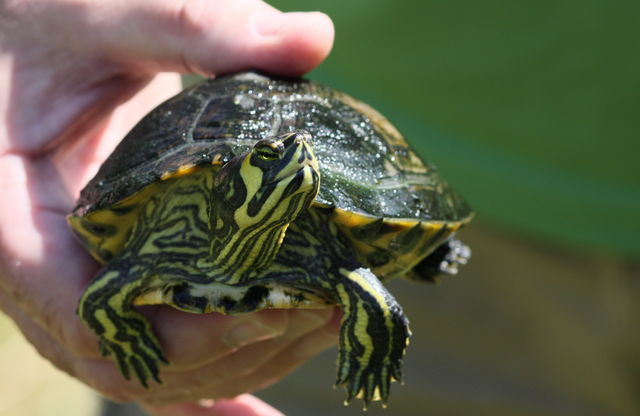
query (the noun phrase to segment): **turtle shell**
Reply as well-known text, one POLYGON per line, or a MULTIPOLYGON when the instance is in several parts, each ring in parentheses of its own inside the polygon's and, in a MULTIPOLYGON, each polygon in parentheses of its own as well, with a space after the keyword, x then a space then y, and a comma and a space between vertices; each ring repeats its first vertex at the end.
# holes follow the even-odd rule
POLYGON ((321 184, 315 206, 331 211, 333 220, 348 232, 354 242, 373 241, 385 237, 385 242, 373 246, 394 244, 392 240, 407 239, 408 230, 414 229, 424 245, 439 232, 439 241, 470 219, 472 212, 468 204, 441 179, 435 166, 419 158, 396 129, 381 115, 366 104, 332 88, 308 80, 275 78, 252 72, 247 72, 205 81, 182 92, 159 106, 143 118, 122 141, 81 193, 78 203, 70 218, 71 224, 79 233, 96 258, 105 262, 110 255, 98 253, 95 241, 87 241, 99 236, 106 241, 114 235, 123 235, 122 230, 112 229, 136 205, 124 202, 135 200, 138 204, 154 192, 153 185, 168 179, 186 175, 202 166, 220 166, 237 155, 248 151, 256 141, 287 131, 306 130, 311 134, 321 173, 321 184))

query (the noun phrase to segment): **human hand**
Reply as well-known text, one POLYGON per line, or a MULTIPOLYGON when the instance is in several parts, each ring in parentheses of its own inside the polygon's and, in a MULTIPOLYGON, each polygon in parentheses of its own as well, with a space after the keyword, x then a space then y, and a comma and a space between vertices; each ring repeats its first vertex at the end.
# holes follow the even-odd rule
POLYGON ((335 342, 338 320, 333 310, 272 310, 239 317, 185 314, 167 307, 148 307, 143 311, 150 319, 172 364, 161 373, 165 384, 147 390, 122 378, 112 360, 99 355, 96 338, 74 314, 78 299, 98 267, 72 237, 65 220, 79 192, 120 139, 142 115, 180 89, 179 76, 157 72, 194 72, 210 76, 254 67, 283 75, 300 75, 320 63, 332 48, 333 32, 330 20, 322 14, 283 14, 257 0, 196 0, 177 2, 166 0, 137 0, 101 2, 96 0, 9 0, 0 5, 0 111, 0 307, 11 316, 40 353, 62 369, 114 400, 136 400, 154 414, 222 414, 229 409, 239 414, 279 414, 248 396, 217 402, 210 408, 185 403, 204 398, 230 397, 271 384, 305 360, 335 342))

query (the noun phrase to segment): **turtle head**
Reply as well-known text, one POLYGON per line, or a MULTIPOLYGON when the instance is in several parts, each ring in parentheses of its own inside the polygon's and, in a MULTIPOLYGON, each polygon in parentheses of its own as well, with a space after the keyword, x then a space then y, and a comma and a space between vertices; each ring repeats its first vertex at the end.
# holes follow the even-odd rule
POLYGON ((260 195, 261 200, 264 191, 269 189, 282 188, 284 196, 290 196, 296 193, 312 193, 314 197, 318 190, 319 182, 319 175, 318 162, 311 146, 311 135, 304 131, 289 133, 258 141, 243 162, 243 166, 240 170, 240 174, 243 175, 245 183, 252 183, 258 186, 248 186, 248 188, 255 189, 254 196, 260 195))
POLYGON ((212 194, 211 226, 212 238, 211 254, 217 267, 223 269, 229 278, 244 276, 268 266, 276 255, 288 226, 302 210, 309 208, 319 189, 320 177, 318 163, 311 144, 311 137, 306 131, 287 133, 258 141, 250 151, 231 160, 217 173, 212 194))

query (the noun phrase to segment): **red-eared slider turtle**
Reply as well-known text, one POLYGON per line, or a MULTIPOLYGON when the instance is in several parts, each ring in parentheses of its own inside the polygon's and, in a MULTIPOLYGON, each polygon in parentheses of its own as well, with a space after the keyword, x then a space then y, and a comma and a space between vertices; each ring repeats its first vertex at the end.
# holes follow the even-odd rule
POLYGON ((375 110, 345 94, 310 81, 273 78, 254 73, 243 73, 207 81, 188 89, 151 111, 120 143, 82 193, 68 222, 93 256, 104 265, 81 298, 77 313, 99 338, 102 351, 113 356, 126 379, 133 373, 145 387, 151 378, 159 382, 159 365, 168 362, 148 322, 135 310, 135 305, 166 304, 187 312, 237 314, 272 308, 319 307, 337 303, 344 310, 339 345, 337 385, 345 385, 348 399, 387 400, 391 381, 401 379, 401 363, 410 334, 407 320, 399 304, 381 283, 400 276, 429 282, 439 272, 452 273, 469 257, 469 249, 453 237, 454 232, 470 220, 473 211, 439 176, 434 166, 419 159, 395 128, 375 110))

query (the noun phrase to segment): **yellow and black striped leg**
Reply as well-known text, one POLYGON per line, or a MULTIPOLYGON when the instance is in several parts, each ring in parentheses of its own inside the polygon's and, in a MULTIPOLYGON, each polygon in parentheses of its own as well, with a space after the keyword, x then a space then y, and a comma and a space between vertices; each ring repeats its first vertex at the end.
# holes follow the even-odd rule
POLYGON ((363 399, 365 408, 371 400, 381 400, 385 406, 389 393, 391 381, 399 381, 401 377, 401 365, 410 334, 407 320, 400 306, 372 272, 365 268, 340 268, 336 289, 336 295, 344 313, 341 329, 337 380, 335 385, 344 385, 347 391, 346 404, 355 397, 363 399))
POLYGON ((122 374, 126 379, 130 379, 132 371, 144 386, 148 387, 147 380, 152 378, 160 384, 159 371, 159 364, 168 363, 148 321, 134 309, 133 302, 144 282, 142 278, 147 265, 143 262, 121 260, 112 262, 102 270, 98 274, 87 289, 81 299, 78 308, 78 314, 83 320, 99 337, 101 352, 105 355, 111 354, 116 361, 122 374))

